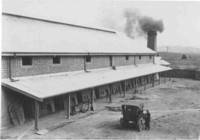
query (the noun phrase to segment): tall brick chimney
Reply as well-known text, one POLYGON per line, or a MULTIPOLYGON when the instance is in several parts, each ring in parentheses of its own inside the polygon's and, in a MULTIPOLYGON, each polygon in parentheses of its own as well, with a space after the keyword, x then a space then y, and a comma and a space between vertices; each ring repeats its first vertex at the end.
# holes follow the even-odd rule
POLYGON ((147 46, 147 47, 157 52, 157 32, 152 30, 148 31, 147 35, 148 33, 147 46))

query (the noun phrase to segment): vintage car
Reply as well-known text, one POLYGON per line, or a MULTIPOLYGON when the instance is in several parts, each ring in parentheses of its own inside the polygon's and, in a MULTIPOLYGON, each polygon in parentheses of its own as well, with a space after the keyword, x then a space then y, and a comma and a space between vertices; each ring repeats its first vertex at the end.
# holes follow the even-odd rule
POLYGON ((130 124, 132 124, 136 125, 136 126, 139 132, 140 131, 144 129, 145 129, 145 114, 143 114, 143 105, 137 104, 139 105, 135 104, 124 104, 121 106, 122 110, 123 118, 120 118, 120 123, 122 128, 126 127, 130 124))

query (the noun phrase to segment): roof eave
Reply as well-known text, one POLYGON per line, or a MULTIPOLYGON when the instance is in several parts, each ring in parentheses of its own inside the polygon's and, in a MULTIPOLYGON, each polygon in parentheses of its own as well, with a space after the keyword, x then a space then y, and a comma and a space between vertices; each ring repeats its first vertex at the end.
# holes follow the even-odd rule
POLYGON ((2 56, 53 56, 55 55, 60 56, 58 55, 63 56, 78 56, 93 55, 156 55, 156 53, 152 52, 146 53, 148 52, 142 53, 89 53, 91 52, 81 53, 73 52, 69 53, 59 52, 57 53, 53 52, 55 53, 47 52, 2 52, 2 56))

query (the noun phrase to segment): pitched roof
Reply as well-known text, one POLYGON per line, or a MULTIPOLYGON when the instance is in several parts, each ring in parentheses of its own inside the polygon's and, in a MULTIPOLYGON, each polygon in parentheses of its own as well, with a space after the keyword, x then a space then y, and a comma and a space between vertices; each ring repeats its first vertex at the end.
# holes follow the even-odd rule
POLYGON ((19 15, 9 14, 4 13, 2 17, 2 50, 3 54, 10 53, 14 53, 21 54, 19 53, 40 54, 50 54, 48 53, 55 54, 89 54, 87 53, 94 54, 135 54, 139 53, 152 54, 156 53, 145 46, 141 46, 136 43, 131 39, 114 31, 82 26, 64 23, 42 19, 35 18, 31 17, 27 17, 19 15))

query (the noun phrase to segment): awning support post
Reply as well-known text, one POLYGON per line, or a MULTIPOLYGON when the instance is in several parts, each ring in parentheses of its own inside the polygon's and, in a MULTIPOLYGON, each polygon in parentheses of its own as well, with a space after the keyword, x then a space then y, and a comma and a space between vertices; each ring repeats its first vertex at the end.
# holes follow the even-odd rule
POLYGON ((161 76, 160 78, 161 74, 159 73, 158 72, 159 78, 159 86, 160 84, 161 76))
POLYGON ((35 100, 34 103, 35 115, 34 113, 35 117, 35 126, 34 127, 37 132, 38 130, 38 125, 39 111, 39 104, 37 100, 35 100))
POLYGON ((144 75, 144 90, 146 90, 146 77, 144 75))
POLYGON ((164 71, 164 83, 166 83, 166 73, 164 71))
POLYGON ((152 87, 154 87, 154 75, 152 75, 152 87))
POLYGON ((112 103, 112 85, 110 83, 110 95, 109 102, 112 103))
POLYGON ((68 119, 70 119, 70 109, 71 111, 70 102, 70 94, 67 95, 68 103, 67 116, 68 119))
POLYGON ((95 90, 93 86, 91 96, 91 106, 90 110, 93 111, 94 111, 94 98, 95 90))

